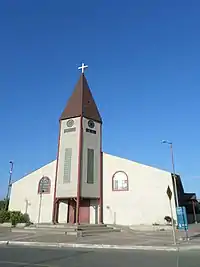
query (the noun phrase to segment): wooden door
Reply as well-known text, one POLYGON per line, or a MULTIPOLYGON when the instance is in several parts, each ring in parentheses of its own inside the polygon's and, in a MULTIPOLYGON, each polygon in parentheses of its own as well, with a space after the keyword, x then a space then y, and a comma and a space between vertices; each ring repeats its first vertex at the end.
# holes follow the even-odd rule
POLYGON ((88 199, 82 199, 80 202, 79 218, 80 223, 85 223, 89 224, 90 222, 90 200, 88 199))
POLYGON ((73 224, 76 222, 76 204, 74 200, 69 200, 68 203, 68 223, 73 224))

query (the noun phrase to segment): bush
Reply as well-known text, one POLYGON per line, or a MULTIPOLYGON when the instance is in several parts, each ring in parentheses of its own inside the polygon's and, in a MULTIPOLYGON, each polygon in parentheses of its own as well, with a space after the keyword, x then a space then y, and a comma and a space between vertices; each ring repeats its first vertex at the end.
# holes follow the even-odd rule
POLYGON ((12 226, 16 226, 17 223, 21 223, 23 216, 23 214, 19 211, 12 211, 10 215, 10 219, 12 226))
POLYGON ((16 226, 16 224, 21 223, 26 223, 28 225, 30 224, 30 220, 29 215, 25 213, 26 214, 23 214, 19 211, 12 211, 0 210, 0 223, 11 222, 12 226, 16 226))
POLYGON ((9 204, 9 200, 3 199, 5 200, 0 200, 0 210, 7 210, 7 208, 9 204))
POLYGON ((26 212, 24 215, 23 213, 22 220, 21 222, 23 223, 26 223, 27 225, 30 224, 30 218, 28 214, 26 212))
POLYGON ((0 210, 0 223, 10 222, 8 221, 10 221, 10 217, 11 213, 10 211, 2 210, 0 210))
POLYGON ((169 216, 165 216, 164 219, 167 223, 171 223, 172 221, 171 217, 169 216))

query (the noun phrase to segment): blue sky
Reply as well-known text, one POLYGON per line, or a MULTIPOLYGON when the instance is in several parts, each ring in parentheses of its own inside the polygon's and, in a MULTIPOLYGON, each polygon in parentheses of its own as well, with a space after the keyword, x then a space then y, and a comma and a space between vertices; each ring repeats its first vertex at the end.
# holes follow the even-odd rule
POLYGON ((154 0, 123 1, 91 0, 80 1, 2 0, 0 4, 0 115, 1 120, 0 143, 0 198, 5 195, 9 169, 9 161, 13 160, 15 164, 13 176, 14 180, 56 158, 58 131, 58 119, 69 97, 80 74, 77 68, 82 61, 89 65, 86 75, 91 89, 103 118, 103 148, 106 152, 171 171, 170 153, 167 146, 161 145, 160 140, 167 139, 173 141, 174 147, 176 170, 181 174, 186 191, 196 192, 200 197, 200 173, 199 169, 200 155, 200 141, 199 137, 200 127, 198 116, 200 109, 199 101, 200 95, 200 33, 200 5, 199 1, 170 0, 166 1, 154 0))

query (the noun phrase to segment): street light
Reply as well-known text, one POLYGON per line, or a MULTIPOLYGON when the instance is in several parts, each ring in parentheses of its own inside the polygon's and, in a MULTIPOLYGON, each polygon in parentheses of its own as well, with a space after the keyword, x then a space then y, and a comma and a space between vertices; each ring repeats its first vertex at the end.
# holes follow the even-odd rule
POLYGON ((177 207, 179 207, 178 195, 177 186, 177 182, 175 170, 174 158, 173 151, 173 147, 172 142, 171 142, 167 140, 162 140, 161 143, 164 144, 168 144, 170 146, 171 156, 172 165, 173 177, 175 192, 175 198, 177 207))
POLYGON ((9 201, 10 191, 12 184, 12 178, 13 168, 14 164, 13 161, 8 162, 11 164, 10 167, 9 175, 8 184, 6 199, 6 202, 5 209, 8 210, 9 201))

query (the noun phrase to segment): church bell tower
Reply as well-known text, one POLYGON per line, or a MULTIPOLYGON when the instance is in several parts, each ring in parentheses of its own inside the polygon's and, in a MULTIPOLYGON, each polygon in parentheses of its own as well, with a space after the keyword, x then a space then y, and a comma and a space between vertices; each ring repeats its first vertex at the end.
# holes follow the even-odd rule
POLYGON ((82 72, 73 92, 60 118, 60 128, 56 168, 55 187, 54 197, 53 220, 54 223, 58 223, 60 215, 66 217, 66 223, 103 223, 102 174, 102 119, 101 117, 90 90, 84 73, 86 67, 83 63, 80 68, 82 72))

